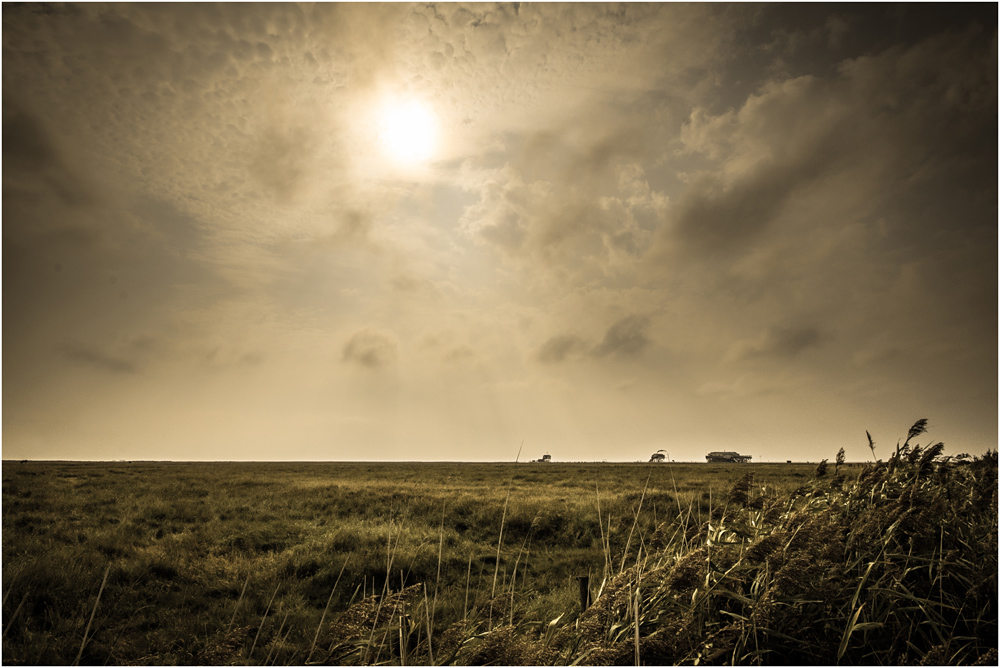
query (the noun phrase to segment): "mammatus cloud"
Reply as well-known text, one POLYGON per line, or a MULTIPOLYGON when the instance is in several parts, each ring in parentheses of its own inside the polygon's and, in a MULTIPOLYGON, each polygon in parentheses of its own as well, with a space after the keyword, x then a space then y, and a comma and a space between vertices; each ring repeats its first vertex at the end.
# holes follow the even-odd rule
POLYGON ((363 329, 353 334, 344 345, 342 351, 342 361, 346 363, 354 363, 370 369, 379 369, 390 365, 396 361, 397 355, 397 344, 393 339, 386 335, 370 329, 363 329))

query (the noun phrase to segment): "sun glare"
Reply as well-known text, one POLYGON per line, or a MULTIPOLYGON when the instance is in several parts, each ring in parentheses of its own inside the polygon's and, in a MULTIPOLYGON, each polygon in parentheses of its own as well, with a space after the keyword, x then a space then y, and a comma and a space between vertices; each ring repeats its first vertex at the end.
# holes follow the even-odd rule
POLYGON ((379 117, 379 138, 382 149, 389 158, 398 163, 412 166, 425 162, 431 158, 435 150, 437 138, 436 120, 430 109, 421 102, 414 100, 388 103, 383 107, 379 117))

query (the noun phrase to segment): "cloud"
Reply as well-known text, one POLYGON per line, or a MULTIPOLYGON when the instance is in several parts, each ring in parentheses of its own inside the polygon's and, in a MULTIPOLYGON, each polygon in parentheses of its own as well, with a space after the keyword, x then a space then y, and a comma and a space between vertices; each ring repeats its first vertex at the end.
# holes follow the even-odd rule
MULTIPOLYGON (((258 394, 262 405, 280 405, 289 388, 328 387, 339 398, 352 397, 367 378, 373 392, 365 411, 343 404, 351 419, 407 432, 386 416, 386 371, 405 396, 423 373, 469 380, 481 374, 498 387, 540 386, 537 379, 569 373, 566 424, 597 436, 628 414, 605 410, 624 367, 600 362, 641 359, 634 387, 651 405, 673 396, 692 424, 712 422, 689 401, 691 395, 753 397, 777 373, 803 373, 802 391, 766 408, 812 417, 851 381, 902 388, 921 354, 942 368, 938 388, 900 392, 899 404, 933 391, 974 416, 997 402, 989 363, 996 353, 996 8, 955 9, 981 17, 978 34, 946 10, 631 4, 411 5, 91 5, 14 5, 4 15, 4 238, 6 401, 46 408, 67 374, 91 367, 93 380, 129 393, 162 410, 165 381, 258 394), (412 175, 386 169, 375 146, 372 108, 383 93, 424 99, 441 120, 441 158, 412 175), (440 332, 438 347, 403 364, 402 351, 427 331, 440 332), (339 332, 332 353, 349 373, 331 375, 314 361, 331 353, 329 332, 339 332), (163 337, 160 348, 142 350, 126 342, 143 331, 163 337), (864 354, 890 347, 900 352, 863 369, 864 354), (648 312, 679 326, 653 330, 648 312), (66 331, 87 344, 64 349, 66 331)), ((530 430, 553 422, 553 395, 499 394, 492 403, 458 385, 469 408, 530 430)), ((423 415, 450 415, 455 407, 419 389, 416 404, 423 415)), ((308 415, 327 439, 328 404, 308 415)), ((202 424, 168 414, 170 424, 202 424)))
MULTIPOLYGON (((688 185, 663 233, 686 251, 739 253, 769 241, 769 233, 818 227, 816 220, 788 215, 792 205, 826 196, 825 191, 837 190, 841 198, 868 209, 858 212, 868 216, 913 210, 900 225, 936 227, 944 210, 931 210, 947 201, 974 215, 960 217, 960 228, 980 218, 981 211, 969 211, 971 201, 955 197, 961 191, 995 188, 995 146, 975 139, 996 131, 996 59, 967 35, 944 34, 906 48, 896 47, 877 54, 844 60, 828 77, 809 75, 766 81, 736 109, 717 114, 695 107, 680 134, 685 151, 706 161, 705 166, 685 175, 688 185)), ((833 230, 845 223, 834 219, 822 222, 833 230)))
POLYGON ((801 327, 772 327, 763 332, 757 339, 739 341, 732 346, 726 359, 737 361, 760 357, 772 356, 788 358, 793 358, 810 349, 819 347, 823 342, 824 338, 818 328, 813 326, 801 327))
POLYGON ((651 80, 700 68, 714 58, 718 36, 707 16, 718 12, 698 6, 662 5, 633 5, 626 7, 593 3, 567 5, 524 2, 518 9, 501 5, 438 5, 413 8, 414 17, 404 23, 407 33, 390 35, 398 41, 397 55, 415 72, 422 72, 424 78, 463 90, 461 113, 477 126, 489 131, 555 126, 570 109, 578 123, 584 115, 596 116, 602 99, 621 100, 627 105, 635 93, 650 88, 651 80), (583 109, 593 110, 594 114, 580 114, 583 109))
POLYGON ((3 156, 5 164, 9 161, 10 166, 22 169, 40 169, 54 162, 56 158, 55 151, 47 137, 37 122, 30 116, 19 110, 13 110, 9 111, 5 109, 3 124, 3 156))
POLYGON ((363 329, 352 335, 344 345, 342 351, 342 360, 346 363, 355 363, 367 368, 374 369, 384 368, 394 363, 397 357, 397 343, 387 335, 368 329, 363 329))
POLYGON ((814 373, 836 373, 829 360, 848 366, 853 352, 869 344, 874 332, 892 326, 892 339, 905 354, 891 363, 894 374, 906 373, 905 366, 930 338, 957 341, 967 350, 996 354, 996 144, 982 137, 996 137, 996 81, 995 30, 978 35, 960 30, 848 59, 817 74, 766 80, 730 111, 693 108, 679 140, 689 169, 679 172, 685 188, 671 196, 665 223, 643 265, 675 303, 697 303, 704 323, 751 322, 759 335, 726 340, 727 327, 705 327, 702 335, 725 361, 806 359, 814 373))
POLYGON ((550 185, 543 182, 525 183, 519 171, 507 166, 479 188, 480 201, 466 208, 460 221, 462 228, 471 236, 480 238, 496 246, 503 252, 510 254, 518 252, 525 243, 535 212, 542 208, 551 191, 550 185))
POLYGON ((249 166, 250 173, 276 197, 279 202, 288 203, 298 195, 304 186, 304 181, 315 173, 315 166, 311 163, 317 139, 304 125, 292 126, 285 124, 279 127, 272 127, 265 131, 260 138, 249 166))
POLYGON ((760 167, 751 175, 728 187, 721 185, 717 179, 704 177, 693 183, 680 203, 676 219, 676 232, 683 241, 701 251, 726 250, 742 247, 754 240, 769 224, 794 188, 787 178, 789 170, 783 170, 772 165, 760 167))
POLYGON ((132 362, 119 357, 115 357, 93 349, 76 344, 66 345, 63 351, 65 356, 70 360, 115 373, 122 374, 133 374, 138 373, 138 367, 132 362))
POLYGON ((472 348, 466 345, 458 345, 445 352, 442 356, 442 360, 447 363, 453 364, 457 364, 470 361, 476 359, 476 353, 472 348))
POLYGON ((535 358, 539 361, 545 364, 552 364, 562 362, 569 358, 582 353, 586 350, 587 346, 586 342, 578 336, 572 335, 558 335, 550 338, 536 351, 535 358))
POLYGON ((738 110, 710 116, 696 107, 680 134, 686 150, 709 158, 713 166, 688 175, 688 186, 673 213, 669 232, 685 249, 707 254, 741 252, 761 241, 792 199, 824 177, 843 169, 852 167, 854 142, 844 140, 860 132, 848 119, 851 114, 837 90, 828 83, 810 76, 767 83, 738 110))
POLYGON ((702 397, 712 397, 720 399, 742 399, 755 397, 759 398, 771 395, 787 395, 792 392, 798 391, 805 385, 809 385, 805 378, 767 375, 744 374, 732 380, 710 381, 703 383, 694 390, 694 395, 702 397))
POLYGON ((608 357, 625 358, 638 356, 651 342, 645 331, 650 323, 650 317, 643 315, 633 314, 622 319, 612 325, 607 331, 602 341, 592 350, 592 354, 597 357, 608 357))
POLYGON ((11 199, 22 205, 26 199, 33 203, 51 194, 60 205, 79 209, 94 202, 93 188, 82 173, 68 163, 42 120, 36 115, 27 113, 12 102, 5 99, 3 107, 3 153, 5 209, 11 199))
POLYGON ((434 294, 436 289, 433 283, 427 279, 413 273, 398 270, 389 280, 389 285, 393 291, 400 293, 411 294, 416 294, 424 292, 434 294))
POLYGON ((669 197, 651 187, 641 164, 620 158, 611 166, 586 178, 565 178, 558 170, 544 172, 551 178, 528 181, 520 168, 510 164, 501 169, 466 173, 470 181, 474 174, 486 179, 484 185, 470 187, 481 199, 465 208, 459 223, 462 231, 476 243, 497 250, 504 263, 518 271, 522 279, 530 282, 551 280, 563 290, 568 285, 593 286, 636 269, 643 256, 656 240, 655 230, 663 224, 669 197))

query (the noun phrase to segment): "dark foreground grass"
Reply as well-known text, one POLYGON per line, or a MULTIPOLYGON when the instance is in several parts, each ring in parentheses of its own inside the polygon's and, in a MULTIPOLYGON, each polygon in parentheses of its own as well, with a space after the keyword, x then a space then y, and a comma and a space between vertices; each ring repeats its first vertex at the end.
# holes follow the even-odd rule
POLYGON ((937 448, 907 444, 888 463, 830 468, 819 478, 814 465, 404 464, 13 463, 3 465, 3 661, 8 664, 570 664, 773 663, 832 664, 996 663, 997 465, 995 453, 974 461, 951 461, 937 448), (589 576, 594 604, 581 610, 579 576, 589 576))

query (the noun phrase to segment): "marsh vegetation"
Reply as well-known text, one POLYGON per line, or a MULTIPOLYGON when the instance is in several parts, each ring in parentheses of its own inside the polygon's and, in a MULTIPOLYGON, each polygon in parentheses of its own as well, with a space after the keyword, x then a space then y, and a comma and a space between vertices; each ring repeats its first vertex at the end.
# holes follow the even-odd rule
POLYGON ((3 463, 3 657, 8 664, 621 664, 722 663, 877 664, 997 662, 997 455, 962 461, 947 458, 939 447, 908 442, 886 462, 865 465, 835 464, 820 476, 816 465, 339 463, 3 463), (591 605, 582 607, 580 576, 589 577, 591 605))

